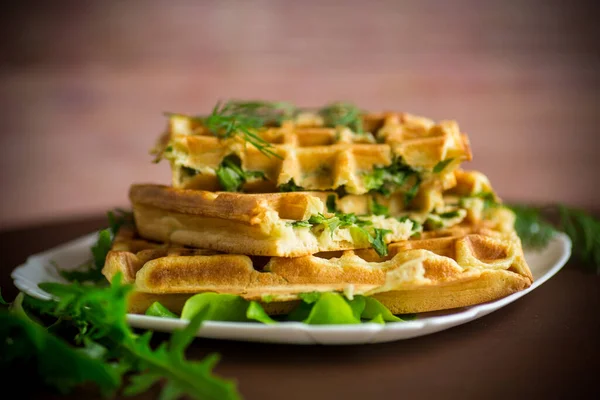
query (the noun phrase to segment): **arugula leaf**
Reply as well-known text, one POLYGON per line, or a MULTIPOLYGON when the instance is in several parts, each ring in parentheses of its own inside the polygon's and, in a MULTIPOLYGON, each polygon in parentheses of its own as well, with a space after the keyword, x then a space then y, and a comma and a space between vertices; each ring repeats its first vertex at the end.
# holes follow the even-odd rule
POLYGON ((330 194, 329 196, 328 194, 326 201, 326 205, 328 212, 333 213, 337 212, 336 207, 336 196, 332 194, 330 194))
POLYGON ((370 212, 375 215, 380 215, 389 216, 389 209, 388 207, 377 202, 377 201, 374 197, 371 199, 370 206, 370 212))
POLYGON ((515 229, 517 233, 526 247, 537 248, 545 248, 556 232, 556 231, 551 224, 542 219, 541 212, 539 209, 533 207, 513 205, 509 207, 516 214, 515 229))
MULTIPOLYGON (((106 257, 112 246, 112 240, 111 229, 105 229, 99 232, 97 241, 91 248, 92 260, 81 265, 78 269, 72 270, 65 270, 57 267, 57 270, 61 277, 71 282, 106 282, 105 278, 102 273, 106 257)), ((112 224, 114 229, 118 229, 113 216, 112 224)))
POLYGON ((600 274, 600 221, 596 218, 581 210, 563 205, 548 206, 543 208, 523 205, 510 205, 509 208, 516 214, 515 228, 522 241, 524 246, 535 248, 544 248, 555 234, 556 230, 565 232, 570 238, 573 244, 573 253, 586 265, 594 269, 596 273, 600 274), (558 221, 553 224, 546 219, 545 214, 558 213, 558 221))
POLYGON ((202 322, 210 311, 201 307, 194 310, 196 314, 186 328, 173 334, 169 343, 163 343, 154 350, 150 347, 151 331, 139 336, 134 334, 126 322, 127 295, 132 288, 128 285, 121 285, 121 275, 117 273, 108 289, 78 284, 65 285, 54 283, 39 284, 41 288, 51 294, 57 300, 48 302, 38 301, 52 305, 54 316, 84 323, 83 342, 91 340, 108 344, 112 355, 119 358, 121 368, 125 371, 135 372, 131 386, 125 389, 125 393, 136 393, 155 384, 159 380, 166 380, 162 392, 163 396, 179 396, 185 394, 195 398, 208 398, 212 399, 229 398, 239 398, 233 384, 213 376, 211 371, 216 361, 216 357, 210 357, 198 362, 186 361, 183 356, 183 352, 195 336, 202 322))
POLYGON ((69 392, 76 387, 87 382, 94 382, 105 396, 113 395, 121 384, 121 376, 120 371, 101 359, 93 357, 78 349, 72 347, 62 340, 48 333, 45 328, 31 321, 5 311, 0 311, 0 335, 3 339, 0 343, 0 350, 2 357, 0 362, 1 368, 4 372, 12 364, 23 362, 28 362, 34 365, 38 375, 46 384, 54 387, 63 393, 69 392))
POLYGON ((169 310, 159 302, 155 302, 146 310, 145 315, 152 316, 167 318, 178 318, 178 316, 169 310))
POLYGON ((109 224, 110 233, 114 237, 122 226, 134 226, 134 220, 133 213, 124 209, 116 208, 115 210, 107 212, 107 217, 109 224))
POLYGON ((10 303, 6 302, 1 293, 1 287, 0 290, 0 304, 3 305, 7 305, 10 303))
POLYGON ((439 174, 440 173, 455 159, 453 158, 448 158, 450 159, 443 160, 439 162, 435 165, 433 169, 433 173, 439 174))

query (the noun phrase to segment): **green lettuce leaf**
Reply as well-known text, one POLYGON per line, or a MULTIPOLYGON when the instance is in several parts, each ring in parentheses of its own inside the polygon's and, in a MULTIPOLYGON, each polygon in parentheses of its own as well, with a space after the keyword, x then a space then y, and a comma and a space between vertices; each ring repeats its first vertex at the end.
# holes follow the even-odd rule
POLYGON ((178 316, 169 310, 159 302, 155 302, 146 310, 145 315, 152 316, 167 318, 178 318, 178 316))
POLYGON ((353 309, 343 296, 339 294, 331 292, 326 292, 321 294, 320 298, 314 303, 308 317, 302 322, 309 324, 319 325, 324 324, 357 324, 361 322, 360 319, 356 317, 353 309))
POLYGON ((377 300, 371 297, 363 297, 365 302, 365 306, 361 316, 365 319, 375 319, 379 317, 384 321, 393 322, 397 322, 402 321, 402 319, 394 315, 381 303, 377 300))
POLYGON ((277 322, 268 315, 260 304, 254 301, 251 301, 247 309, 246 313, 246 317, 250 320, 255 320, 262 323, 267 324, 276 324, 277 322))
POLYGON ((248 306, 248 302, 239 296, 226 294, 209 293, 201 293, 193 296, 186 301, 182 310, 181 319, 190 319, 202 309, 206 308, 206 312, 205 316, 206 320, 215 321, 247 321, 246 313, 248 306))

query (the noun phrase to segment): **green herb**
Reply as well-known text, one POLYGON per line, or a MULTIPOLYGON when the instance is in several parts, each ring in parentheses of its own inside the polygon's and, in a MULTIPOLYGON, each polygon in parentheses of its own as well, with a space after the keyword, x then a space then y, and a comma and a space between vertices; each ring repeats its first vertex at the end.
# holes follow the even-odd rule
POLYGON ((411 231, 414 231, 413 236, 419 234, 422 230, 422 224, 415 220, 407 216, 403 216, 401 217, 397 217, 397 220, 400 222, 412 221, 412 226, 411 231))
POLYGON ((309 324, 357 324, 364 320, 378 319, 373 322, 394 322, 403 321, 402 319, 393 315, 385 306, 375 299, 371 297, 359 296, 354 296, 351 301, 338 293, 332 292, 311 292, 298 295, 302 301, 286 318, 291 321, 300 321, 309 324))
POLYGON ((295 221, 290 224, 294 227, 312 227, 312 224, 307 220, 303 220, 299 221, 295 221))
POLYGON ((292 178, 286 183, 279 186, 278 188, 280 192, 291 192, 304 191, 305 189, 295 183, 294 179, 292 178))
POLYGON ((264 295, 261 297, 261 301, 265 303, 271 303, 274 299, 272 295, 264 295))
POLYGON ((197 314, 183 331, 175 331, 168 343, 162 343, 154 350, 150 347, 151 331, 139 336, 132 331, 126 321, 127 295, 132 288, 121 284, 121 274, 116 274, 110 287, 103 288, 75 283, 68 285, 53 283, 40 284, 40 288, 52 295, 53 300, 40 300, 25 296, 24 304, 38 310, 41 314, 54 317, 80 331, 75 341, 84 347, 74 347, 57 338, 28 318, 1 313, 0 335, 11 338, 11 341, 2 341, 3 362, 18 360, 34 364, 45 382, 67 392, 82 383, 94 381, 105 395, 112 395, 120 387, 124 373, 131 374, 130 383, 124 389, 124 393, 130 395, 144 391, 160 381, 164 381, 162 397, 177 398, 186 395, 200 399, 240 398, 233 384, 214 376, 211 371, 217 359, 214 355, 198 362, 186 361, 184 351, 191 342, 205 317, 203 309, 197 314))
POLYGON ((305 302, 306 303, 311 304, 315 302, 320 298, 321 294, 321 292, 313 291, 314 292, 302 293, 299 294, 299 298, 305 302))
POLYGON ((328 212, 333 213, 337 212, 336 207, 336 196, 332 194, 330 194, 329 196, 328 194, 326 201, 326 205, 328 212))
POLYGON ((353 132, 361 134, 364 133, 363 125, 361 116, 362 112, 359 108, 349 103, 339 102, 327 105, 318 111, 318 114, 323 117, 325 126, 330 127, 344 126, 350 128, 353 132))
POLYGON ((421 183, 421 179, 417 174, 417 178, 414 184, 405 194, 405 204, 410 204, 414 198, 415 198, 418 193, 419 188, 421 183))
POLYGON ((374 236, 369 235, 369 241, 374 250, 376 251, 379 256, 387 256, 388 252, 387 246, 384 240, 385 235, 392 232, 391 230, 376 228, 374 230, 374 236))
POLYGON ((178 318, 178 316, 169 310, 159 302, 155 302, 146 310, 145 315, 152 316, 167 318, 178 318))
POLYGON ((402 319, 394 315, 381 303, 377 300, 371 297, 365 297, 365 305, 364 309, 362 313, 362 318, 368 319, 372 319, 377 318, 379 315, 383 321, 395 322, 402 321, 402 319))
POLYGON ((469 196, 465 196, 460 199, 459 205, 465 209, 465 205, 464 201, 469 199, 473 199, 475 198, 484 200, 484 209, 487 209, 498 206, 499 204, 497 201, 496 197, 493 192, 479 192, 469 196))
POLYGON ((375 167, 372 172, 363 175, 363 180, 365 187, 368 191, 375 192, 388 196, 393 192, 399 190, 407 181, 412 176, 416 176, 416 182, 408 191, 405 195, 405 200, 407 204, 416 196, 420 182, 420 178, 417 172, 407 165, 403 163, 402 159, 398 157, 391 165, 384 167, 375 167))
POLYGON ((450 159, 443 160, 439 162, 435 165, 433 169, 433 173, 439 174, 440 173, 455 159, 453 158, 448 158, 450 159))
POLYGON ((105 229, 99 232, 97 242, 91 247, 92 259, 73 270, 69 270, 61 269, 55 265, 60 276, 70 282, 105 282, 106 280, 102 273, 102 270, 106 256, 111 249, 112 243, 111 229, 105 229))
POLYGON ((182 166, 181 169, 183 175, 187 177, 193 177, 199 174, 200 172, 200 171, 190 167, 182 166))
POLYGON ((1 287, 0 290, 0 305, 8 305, 8 302, 6 302, 1 293, 1 287))
POLYGON ((549 206, 544 208, 521 205, 511 205, 510 207, 516 215, 515 228, 525 247, 542 248, 546 246, 555 234, 556 230, 565 232, 570 238, 573 244, 573 252, 583 263, 594 269, 600 275, 600 221, 596 218, 581 210, 563 205, 549 206), (545 216, 557 213, 558 219, 555 224, 550 223, 545 216))
POLYGON ((439 217, 445 219, 449 219, 459 217, 460 213, 458 210, 454 210, 456 211, 452 211, 446 212, 439 214, 439 217))
POLYGON ((546 246, 555 234, 556 232, 552 224, 549 223, 542 218, 541 211, 540 209, 534 207, 514 205, 516 206, 509 206, 516 215, 515 226, 517 233, 526 247, 537 248, 542 248, 546 246))
POLYGON ((376 198, 372 198, 370 204, 370 212, 375 215, 380 215, 389 216, 389 209, 388 207, 377 202, 376 198))
POLYGON ((254 301, 251 301, 247 309, 246 313, 246 317, 250 320, 255 320, 262 323, 267 324, 276 324, 277 322, 270 317, 265 311, 263 307, 258 303, 254 301))
POLYGON ((207 117, 201 117, 197 118, 204 124, 206 128, 219 138, 230 138, 234 136, 238 136, 246 142, 253 146, 268 157, 272 156, 282 159, 280 155, 273 151, 273 146, 257 134, 256 130, 264 126, 266 122, 264 118, 250 112, 251 107, 246 107, 247 113, 240 113, 240 103, 230 102, 222 104, 220 102, 215 105, 211 114, 207 117))
POLYGON ((241 166, 241 160, 236 154, 230 154, 223 159, 216 172, 219 183, 222 189, 229 192, 236 192, 240 191, 244 183, 250 178, 265 178, 264 174, 260 171, 244 171, 241 166))

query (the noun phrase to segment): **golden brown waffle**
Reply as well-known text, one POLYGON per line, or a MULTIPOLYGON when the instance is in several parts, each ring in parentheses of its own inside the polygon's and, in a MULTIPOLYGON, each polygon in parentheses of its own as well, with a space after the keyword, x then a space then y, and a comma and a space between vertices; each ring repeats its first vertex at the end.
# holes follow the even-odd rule
MULTIPOLYGON (((242 170, 252 172, 254 176, 248 177, 242 191, 249 192, 266 193, 289 190, 284 188, 291 183, 309 191, 343 190, 351 194, 363 194, 372 189, 366 177, 373 174, 374 168, 388 167, 400 158, 410 171, 414 171, 394 192, 407 193, 420 181, 420 191, 449 189, 454 184, 452 172, 462 161, 472 159, 467 135, 461 133, 455 121, 443 121, 437 124, 428 119, 402 113, 384 113, 363 115, 366 133, 358 134, 345 127, 326 128, 313 116, 284 122, 281 127, 260 129, 255 133, 272 146, 271 150, 280 157, 268 156, 236 136, 228 139, 219 139, 206 129, 199 120, 180 115, 171 115, 169 123, 169 129, 159 142, 155 153, 171 162, 174 187, 214 191, 223 190, 216 173, 225 158, 233 154, 239 157, 242 170), (437 164, 448 159, 448 164, 440 171, 433 172, 437 164)), ((419 196, 412 207, 423 209, 419 196)))
POLYGON ((500 233, 477 227, 463 228, 453 235, 449 232, 442 236, 391 244, 388 257, 380 257, 372 250, 325 253, 295 258, 261 257, 227 254, 150 242, 139 239, 134 229, 122 228, 114 241, 113 248, 108 254, 103 272, 109 282, 118 271, 123 274, 125 282, 134 284, 135 292, 130 299, 130 312, 142 313, 154 301, 159 301, 174 311, 179 311, 185 300, 191 295, 207 291, 232 294, 251 300, 273 299, 272 303, 266 304, 267 312, 274 314, 289 312, 300 292, 331 291, 344 292, 347 296, 358 295, 374 296, 396 314, 431 311, 472 305, 496 299, 526 288, 532 283, 532 277, 523 255, 519 239, 514 232, 500 233))
POLYGON ((132 185, 130 193, 135 221, 141 236, 147 239, 227 252, 255 255, 289 257, 312 254, 322 251, 339 250, 371 247, 372 239, 380 228, 386 230, 382 238, 385 243, 407 239, 416 232, 417 224, 409 219, 403 220, 372 215, 361 217, 365 224, 332 224, 298 225, 299 221, 311 221, 311 217, 333 217, 333 213, 328 215, 325 205, 319 198, 304 192, 265 194, 246 194, 178 189, 157 185, 132 185))

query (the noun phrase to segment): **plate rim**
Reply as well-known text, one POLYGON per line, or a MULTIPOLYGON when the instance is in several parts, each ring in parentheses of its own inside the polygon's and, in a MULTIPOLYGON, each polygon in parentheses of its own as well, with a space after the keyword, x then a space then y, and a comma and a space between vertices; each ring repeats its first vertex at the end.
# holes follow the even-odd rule
MULTIPOLYGON (((351 341, 351 343, 369 343, 380 332, 410 331, 422 336, 430 333, 419 334, 419 331, 429 328, 433 329, 432 333, 447 329, 477 319, 506 306, 529 293, 539 287, 559 272, 570 259, 572 250, 572 243, 569 237, 564 232, 557 232, 551 241, 557 242, 560 247, 560 256, 554 261, 553 265, 528 288, 497 300, 459 309, 460 311, 420 319, 382 324, 368 322, 354 325, 310 325, 299 322, 284 321, 277 324, 270 325, 254 322, 205 321, 196 336, 218 338, 217 332, 223 329, 244 331, 253 334, 285 332, 289 330, 310 335, 311 333, 320 334, 327 333, 344 336, 361 333, 371 333, 371 340, 351 341), (443 329, 434 329, 440 325, 444 325, 443 329)), ((31 287, 36 287, 37 283, 24 276, 22 272, 32 268, 31 264, 43 259, 49 254, 60 251, 90 240, 97 235, 97 231, 77 238, 41 252, 29 256, 24 263, 15 268, 11 273, 14 285, 21 291, 38 298, 49 298, 48 294, 42 291, 32 291, 31 287)), ((184 328, 190 321, 183 319, 172 319, 127 313, 127 321, 132 327, 157 331, 170 331, 184 328)), ((266 342, 281 342, 299 344, 299 341, 276 341, 267 339, 266 342)), ((238 338, 233 340, 260 341, 260 338, 248 339, 238 338)), ((305 343, 321 343, 314 336, 311 341, 305 343)), ((546 248, 537 251, 542 252, 551 247, 550 243, 546 248)), ((222 339, 232 339, 230 334, 222 339)), ((337 344, 327 340, 326 344, 337 344)))

